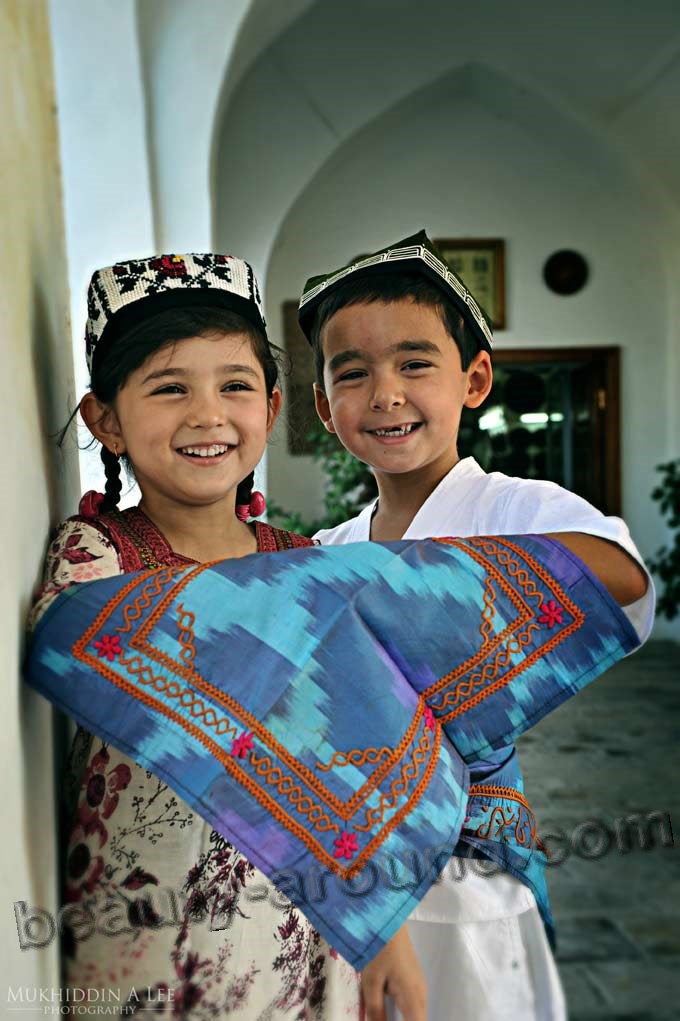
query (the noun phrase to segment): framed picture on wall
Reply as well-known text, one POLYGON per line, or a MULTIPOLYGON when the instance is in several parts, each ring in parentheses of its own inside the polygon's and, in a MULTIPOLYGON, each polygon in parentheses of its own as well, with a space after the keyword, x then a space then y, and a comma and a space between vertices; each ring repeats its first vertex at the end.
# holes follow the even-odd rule
POLYGON ((436 239, 435 244, 453 270, 463 281, 478 303, 489 317, 495 329, 506 328, 505 298, 505 242, 501 239, 436 239))

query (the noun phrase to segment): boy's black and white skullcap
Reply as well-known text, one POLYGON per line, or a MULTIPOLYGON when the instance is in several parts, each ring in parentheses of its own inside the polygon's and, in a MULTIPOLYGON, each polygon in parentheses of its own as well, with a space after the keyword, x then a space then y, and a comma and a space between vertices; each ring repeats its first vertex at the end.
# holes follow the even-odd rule
POLYGON ((364 278, 380 273, 416 273, 427 277, 457 307, 478 343, 479 348, 491 352, 493 336, 489 321, 461 279, 452 271, 423 229, 416 234, 395 243, 373 254, 361 257, 353 263, 329 274, 310 278, 305 285, 299 305, 298 317, 300 325, 307 339, 311 342, 313 325, 318 305, 331 293, 350 279, 364 278))
POLYGON ((194 307, 221 307, 237 313, 254 325, 265 331, 266 326, 258 284, 249 264, 232 255, 207 254, 160 255, 144 259, 134 259, 95 271, 90 282, 87 299, 88 315, 85 333, 87 366, 91 374, 94 361, 99 360, 117 338, 147 318, 168 309, 194 307))

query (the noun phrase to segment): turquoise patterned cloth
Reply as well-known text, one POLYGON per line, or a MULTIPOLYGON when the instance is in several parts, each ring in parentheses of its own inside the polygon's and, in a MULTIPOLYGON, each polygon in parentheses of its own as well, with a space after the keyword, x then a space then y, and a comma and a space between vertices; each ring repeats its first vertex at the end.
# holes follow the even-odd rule
POLYGON ((560 543, 533 535, 314 547, 190 567, 170 567, 76 585, 59 595, 36 627, 27 664, 28 682, 77 721, 157 774, 268 876, 303 911, 324 937, 354 966, 361 969, 395 933, 433 883, 464 833, 511 867, 520 863, 529 885, 537 838, 510 777, 506 793, 470 789, 468 764, 509 745, 531 725, 640 643, 625 615, 586 567, 560 543))

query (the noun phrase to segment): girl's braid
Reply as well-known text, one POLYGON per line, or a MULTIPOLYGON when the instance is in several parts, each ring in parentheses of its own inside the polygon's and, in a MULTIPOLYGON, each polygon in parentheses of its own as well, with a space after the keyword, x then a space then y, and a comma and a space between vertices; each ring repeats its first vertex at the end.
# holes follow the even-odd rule
POLYGON ((100 507, 100 512, 103 513, 113 510, 117 508, 122 488, 119 460, 117 456, 106 447, 102 445, 101 454, 101 459, 103 463, 106 476, 106 482, 104 499, 100 507))

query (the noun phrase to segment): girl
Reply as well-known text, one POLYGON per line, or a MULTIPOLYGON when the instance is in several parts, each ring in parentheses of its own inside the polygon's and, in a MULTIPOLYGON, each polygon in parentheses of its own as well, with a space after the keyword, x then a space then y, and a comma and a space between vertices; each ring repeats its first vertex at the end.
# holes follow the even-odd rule
MULTIPOLYGON (((105 495, 87 493, 77 514, 60 525, 48 551, 44 583, 33 614, 34 625, 58 593, 71 584, 144 568, 179 565, 309 545, 309 540, 247 519, 263 513, 263 496, 252 492, 253 474, 281 406, 276 363, 267 340, 257 284, 248 264, 224 255, 189 255, 130 261, 94 273, 88 293, 87 357, 92 389, 79 404, 83 419, 101 445, 107 481, 105 495), (138 507, 118 512, 121 460, 133 471, 143 496, 138 507)), ((130 1014, 146 1005, 172 1018, 358 1017, 359 977, 263 875, 156 777, 119 752, 79 728, 70 756, 67 784, 73 798, 64 877, 64 941, 66 982, 75 1001, 83 988, 113 990, 130 1014)))

